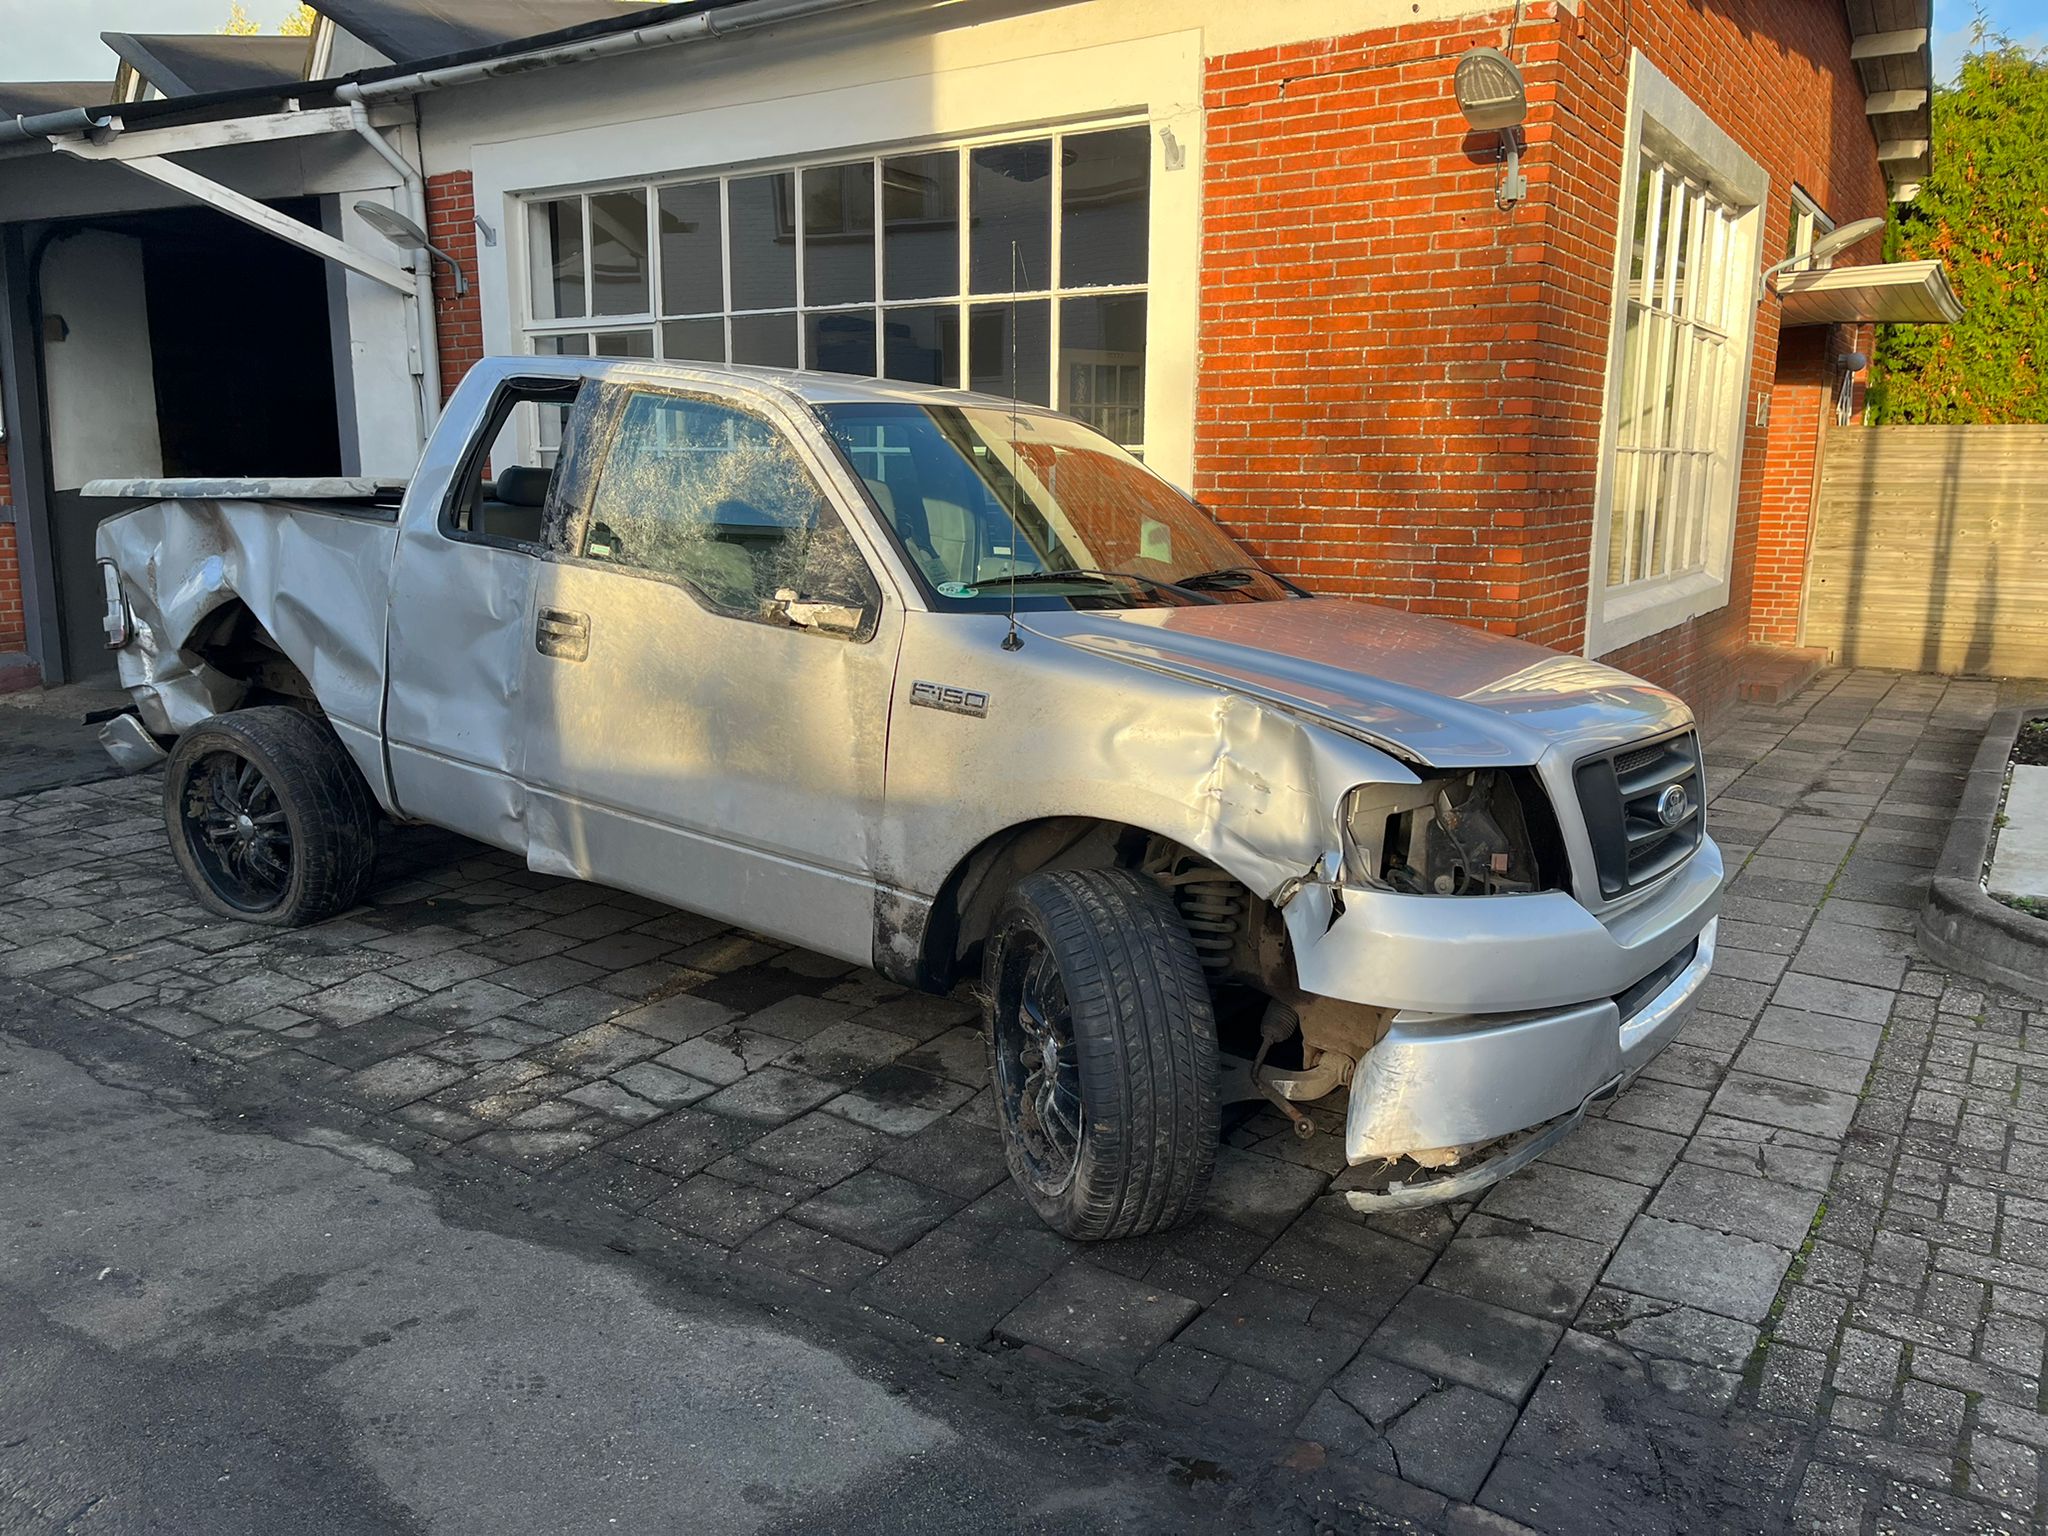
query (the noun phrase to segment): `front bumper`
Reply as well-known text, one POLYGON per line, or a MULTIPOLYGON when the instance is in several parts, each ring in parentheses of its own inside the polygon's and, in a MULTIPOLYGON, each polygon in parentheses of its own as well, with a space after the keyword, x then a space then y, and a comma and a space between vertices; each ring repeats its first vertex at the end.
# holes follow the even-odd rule
POLYGON ((1723 875, 1720 852, 1709 838, 1653 895, 1618 912, 1597 916, 1564 891, 1521 896, 1431 898, 1347 888, 1326 933, 1295 951, 1301 985, 1310 993, 1395 1010, 1386 1033, 1361 1060, 1353 1078, 1345 1132, 1347 1161, 1357 1164, 1486 1143, 1581 1112, 1589 1101, 1628 1080, 1678 1034, 1711 970, 1723 875))

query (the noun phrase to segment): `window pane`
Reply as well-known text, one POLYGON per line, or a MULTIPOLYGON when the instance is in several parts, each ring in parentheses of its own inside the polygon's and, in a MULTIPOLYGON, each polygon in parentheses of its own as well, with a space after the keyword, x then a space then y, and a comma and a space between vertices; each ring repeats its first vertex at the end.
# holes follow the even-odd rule
POLYGON ((1130 446, 1144 442, 1144 377, 1147 299, 1141 295, 1066 298, 1062 301, 1060 353, 1060 409, 1078 417, 1120 444, 1130 446))
POLYGON ((635 189, 595 194, 590 198, 593 313, 607 315, 647 313, 651 308, 648 256, 647 197, 645 189, 635 189))
POLYGON ((641 393, 629 401, 597 483, 579 554, 675 578, 707 605, 739 618, 765 619, 775 592, 788 587, 806 598, 870 606, 873 589, 857 550, 783 435, 768 423, 716 402, 641 393))
POLYGON ((589 356, 589 337, 580 334, 535 337, 533 343, 533 353, 540 356, 589 356))
POLYGON ((863 161, 804 170, 805 305, 825 305, 866 302, 874 297, 874 241, 873 162, 863 161))
POLYGON ((635 330, 618 332, 597 333, 594 338, 594 355, 602 357, 623 358, 650 358, 654 356, 652 330, 635 330))
POLYGON ((888 299, 924 298, 957 294, 959 282, 958 152, 946 151, 886 158, 882 163, 882 201, 884 228, 884 292, 888 299))
POLYGON ((724 305, 718 184, 709 182, 662 188, 658 195, 658 208, 663 312, 669 314, 703 314, 720 312, 724 305))
POLYGON ((959 309, 954 305, 886 309, 882 313, 884 376, 908 382, 954 387, 960 384, 959 309))
POLYGON ((871 308, 850 311, 807 312, 805 319, 806 366, 813 370, 873 377, 875 373, 875 318, 871 308))
POLYGON ((971 388, 1007 398, 1012 394, 1012 359, 1015 355, 1016 398, 1033 403, 1049 404, 1049 303, 1043 299, 1016 304, 985 304, 971 307, 970 346, 971 388))
POLYGON ((1147 278, 1149 220, 1150 129, 1136 126, 1099 133, 1067 135, 1062 141, 1062 197, 1061 284, 1067 286, 1143 283, 1147 278))
POLYGON ((1050 239, 1051 142, 1047 140, 982 147, 971 152, 970 185, 972 233, 970 244, 970 286, 977 293, 1040 289, 1053 286, 1049 263, 1050 239), (1017 276, 1013 285, 1013 243, 1017 276))
POLYGON ((795 245, 792 219, 793 173, 783 173, 735 179, 728 184, 733 309, 742 311, 795 305, 795 245))
POLYGON ((1690 192, 1684 182, 1675 177, 1667 177, 1668 200, 1664 215, 1663 244, 1659 259, 1661 284, 1654 306, 1667 312, 1678 312, 1685 273, 1686 253, 1686 231, 1689 221, 1690 192))
POLYGON ((1655 205, 1654 186, 1655 166, 1645 159, 1641 164, 1635 199, 1635 225, 1632 239, 1629 294, 1640 298, 1644 293, 1643 280, 1650 259, 1649 244, 1653 209, 1655 205))
POLYGON ((580 198, 561 198, 532 203, 527 210, 533 318, 544 321, 587 314, 584 291, 582 211, 580 198))
POLYGON ((732 361, 737 364, 792 368, 798 367, 796 317, 792 312, 783 314, 735 316, 731 321, 732 361))
POLYGON ((725 324, 721 318, 702 318, 666 322, 662 327, 662 355, 667 359, 719 362, 725 361, 725 324))

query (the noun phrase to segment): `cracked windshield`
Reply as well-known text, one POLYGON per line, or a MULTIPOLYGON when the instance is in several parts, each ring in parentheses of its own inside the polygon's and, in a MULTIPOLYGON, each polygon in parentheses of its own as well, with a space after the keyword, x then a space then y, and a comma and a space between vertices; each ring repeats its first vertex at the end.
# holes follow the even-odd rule
POLYGON ((887 523, 927 585, 940 599, 971 606, 1006 606, 1014 573, 1020 605, 1050 597, 1057 605, 1150 606, 1281 599, 1300 592, 1262 569, 1197 506, 1103 436, 1075 422, 1043 414, 992 408, 843 403, 820 408, 828 428, 865 483, 887 523))

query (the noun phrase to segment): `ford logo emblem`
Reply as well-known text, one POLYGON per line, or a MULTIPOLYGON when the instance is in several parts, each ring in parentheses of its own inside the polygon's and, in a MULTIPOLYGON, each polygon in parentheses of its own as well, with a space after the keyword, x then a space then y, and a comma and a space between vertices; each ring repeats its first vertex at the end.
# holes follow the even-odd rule
POLYGON ((1682 785, 1674 784, 1667 787, 1658 798, 1656 809, 1659 821, 1666 827, 1676 827, 1685 817, 1690 807, 1685 789, 1682 785))

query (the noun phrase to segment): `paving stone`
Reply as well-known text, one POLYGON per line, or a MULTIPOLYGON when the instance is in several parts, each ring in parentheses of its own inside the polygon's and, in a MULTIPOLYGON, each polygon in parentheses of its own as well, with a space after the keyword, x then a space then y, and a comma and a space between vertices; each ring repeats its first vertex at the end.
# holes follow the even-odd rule
POLYGON ((967 1201, 976 1199, 1008 1179, 1007 1166, 998 1135, 987 1128, 952 1118, 941 1120, 895 1144, 876 1165, 967 1201))
POLYGON ((986 1337, 997 1323, 1069 1256, 1071 1245, 1041 1225, 1033 1229, 963 1220, 943 1224, 896 1255, 855 1292, 860 1300, 946 1340, 971 1343, 986 1337))
POLYGON ((1608 1118, 1588 1118, 1535 1165, 1550 1164, 1577 1169, 1649 1187, 1660 1182, 1678 1158, 1686 1143, 1683 1136, 1608 1118))
POLYGON ((614 1143, 610 1148, 616 1155, 680 1178, 695 1174, 761 1134, 758 1124, 708 1112, 700 1106, 678 1110, 614 1143))
POLYGON ((1789 1045, 1753 1040, 1739 1052, 1734 1063, 1736 1069, 1761 1077, 1834 1090, 1852 1095, 1859 1094, 1869 1071, 1868 1063, 1851 1057, 1789 1045))
POLYGON ((906 1136, 929 1126, 973 1096, 968 1086, 893 1062, 863 1076, 852 1088, 826 1104, 828 1112, 894 1136, 906 1136))
POLYGON ((751 1073, 765 1067, 790 1046, 778 1037, 756 1034, 740 1028, 722 1028, 677 1045, 654 1058, 664 1067, 721 1087, 736 1083, 751 1073))
POLYGON ((466 1145, 507 1163, 532 1171, 548 1169, 565 1162, 597 1143, 595 1134, 579 1130, 524 1130, 504 1129, 488 1131, 473 1138, 466 1145))
POLYGON ((1746 1322, 1759 1323, 1768 1315, 1790 1257, 1786 1251, 1750 1239, 1645 1215, 1637 1219, 1607 1268, 1607 1283, 1640 1294, 1682 1302, 1746 1322))
MULTIPOLYGON (((892 989, 895 994, 878 1003, 859 1017, 863 1024, 903 1035, 921 1044, 935 1040, 955 1029, 965 1026, 975 1035, 978 1045, 980 1032, 976 1024, 978 1010, 971 1001, 952 997, 941 997, 892 989)), ((835 988, 828 996, 842 993, 847 989, 835 988)))
POLYGON ((442 1031, 450 1031, 472 1027, 487 1020, 508 1014, 528 1000, 526 995, 481 979, 463 982, 439 992, 433 993, 405 1005, 398 1011, 401 1018, 442 1031))
POLYGON ((1777 1126, 1820 1136, 1839 1138, 1847 1133, 1857 1104, 1856 1096, 1801 1084, 1783 1083, 1741 1072, 1732 1072, 1712 1099, 1713 1112, 1733 1118, 1777 1126))
POLYGON ((1078 1261, 1060 1269, 997 1324, 998 1335, 1118 1374, 1131 1375, 1198 1312, 1197 1302, 1078 1261))
POLYGON ((388 1013, 422 996, 421 989, 389 976, 372 972, 296 999, 293 1005, 301 1012, 344 1027, 388 1013))
POLYGON ((1206 1402, 1219 1384, 1229 1368, 1229 1361, 1177 1342, 1168 1342, 1139 1370, 1138 1379, 1143 1386, 1185 1403, 1198 1404, 1206 1402))
POLYGON ((1223 1418, 1249 1421, 1255 1425, 1276 1433, 1293 1425, 1304 1415, 1318 1394, 1317 1383, 1283 1375, 1241 1362, 1229 1363, 1208 1404, 1214 1413, 1223 1418))
POLYGON ((1494 1186, 1482 1199, 1479 1210, 1504 1219, 1524 1221, 1546 1229, 1609 1244, 1618 1242, 1644 1201, 1645 1189, 1635 1184, 1541 1160, 1494 1186))
POLYGON ((1341 1460, 1347 1472, 1356 1473, 1359 1468, 1371 1468, 1398 1476, 1394 1453, 1382 1435, 1360 1414, 1333 1391, 1326 1390, 1318 1396, 1294 1428, 1296 1439, 1323 1447, 1332 1461, 1341 1460))
POLYGON ((897 1254, 957 1210, 957 1202, 939 1192, 894 1175, 871 1169, 854 1175, 794 1209, 793 1218, 883 1254, 897 1254))
POLYGON ((1368 1346, 1332 1380, 1330 1390, 1363 1417, 1374 1429, 1383 1429, 1434 1389, 1436 1384, 1431 1375, 1380 1357, 1368 1346))
POLYGON ((1385 1431, 1401 1478, 1448 1496, 1466 1501, 1476 1496, 1516 1421, 1514 1406, 1463 1386, 1451 1385, 1424 1398, 1385 1431))
POLYGON ((904 1037, 849 1021, 829 1025, 777 1059, 779 1065, 847 1088, 877 1068, 885 1065, 909 1048, 910 1042, 904 1037))
POLYGON ((979 1027, 963 1025, 948 1029, 917 1049, 898 1058, 901 1064, 977 1088, 985 1084, 988 1076, 987 1045, 979 1027))
POLYGON ((466 1068, 422 1056, 400 1055, 355 1072, 346 1082, 346 1088, 352 1097, 378 1108, 387 1109, 422 1098, 463 1080, 470 1075, 466 1068))
POLYGON ((1178 1337, 1184 1343, 1314 1387, 1342 1367, 1363 1343, 1367 1330, 1342 1319, 1320 1320, 1313 1317, 1315 1297, 1249 1276, 1235 1282, 1216 1304, 1204 1310, 1178 1337))
POLYGON ((1603 1118, 1650 1129, 1689 1135, 1696 1127, 1708 1101, 1706 1090, 1639 1078, 1615 1098, 1607 1107, 1603 1118))
POLYGON ((1893 992, 1881 988, 1799 974, 1788 973, 1775 990, 1772 1000, 1780 1006, 1882 1025, 1889 1016, 1894 998, 1893 992))
POLYGON ((745 1146, 740 1153, 749 1161, 815 1185, 833 1184, 863 1169, 892 1144, 886 1135, 822 1112, 812 1112, 783 1125, 745 1146))
POLYGON ((778 1067, 766 1067, 717 1092, 703 1104, 706 1109, 768 1125, 779 1124, 816 1108, 838 1094, 838 1085, 778 1067))
POLYGON ((696 1102, 714 1092, 714 1086, 652 1062, 638 1062, 612 1074, 611 1081, 636 1096, 665 1110, 682 1107, 696 1102))
POLYGON ((827 1029, 845 1022, 852 1012, 846 1006, 810 996, 790 996, 748 1014, 745 1022, 747 1028, 761 1033, 775 1035, 792 1042, 808 1041, 827 1029))
POLYGON ((1574 1314, 1598 1278, 1610 1250, 1607 1246, 1476 1213, 1467 1219, 1426 1277, 1431 1285, 1533 1316, 1565 1322, 1574 1314))
POLYGON ((1365 1329, 1375 1326, 1430 1265, 1432 1254, 1420 1247, 1372 1229, 1348 1211, 1341 1215, 1310 1211, 1291 1223, 1253 1267, 1251 1273, 1321 1298, 1365 1329))
POLYGON ((646 1213, 655 1220, 707 1239, 725 1248, 737 1246, 783 1213, 792 1202, 760 1188, 729 1182, 705 1171, 685 1181, 677 1190, 650 1203, 646 1213))
POLYGON ((1686 1361, 1721 1370, 1739 1370, 1748 1362, 1760 1337, 1757 1327, 1714 1313, 1601 1285, 1592 1293, 1576 1322, 1578 1329, 1643 1355, 1686 1361))
POLYGON ((1675 1169, 1648 1206, 1651 1215, 1717 1231, 1752 1237, 1788 1250, 1796 1250, 1806 1238, 1821 1198, 1811 1190, 1687 1162, 1675 1169))
POLYGON ((533 1058, 565 1073, 586 1078, 599 1077, 656 1054, 662 1049, 660 1042, 612 1023, 601 1023, 533 1051, 533 1058))
POLYGON ((778 1219, 765 1224, 743 1243, 739 1251, 747 1256, 813 1281, 833 1291, 848 1290, 879 1268, 885 1261, 883 1257, 859 1246, 787 1219, 778 1219))
POLYGON ((1816 1191, 1827 1191, 1839 1161, 1833 1152, 1823 1152, 1773 1139, 1793 1133, 1766 1130, 1743 1122, 1727 1122, 1711 1116, 1700 1133, 1687 1144, 1684 1156, 1687 1161, 1816 1191), (1741 1135, 1723 1135, 1724 1128, 1741 1128, 1741 1135))
POLYGON ((1312 1169, 1226 1146, 1219 1149, 1205 1210, 1235 1226, 1275 1236, 1321 1194, 1328 1183, 1328 1177, 1312 1169))
POLYGON ((1371 1352, 1518 1404, 1536 1382, 1563 1330, 1561 1326, 1422 1284, 1409 1291, 1367 1341, 1371 1352))
POLYGON ((630 1124, 640 1124, 661 1114, 664 1108, 641 1098, 611 1080, 598 1080, 569 1091, 564 1097, 568 1101, 630 1124))
POLYGON ((689 993, 680 993, 618 1014, 612 1022, 673 1045, 695 1039, 730 1022, 738 1016, 736 1010, 689 993))

